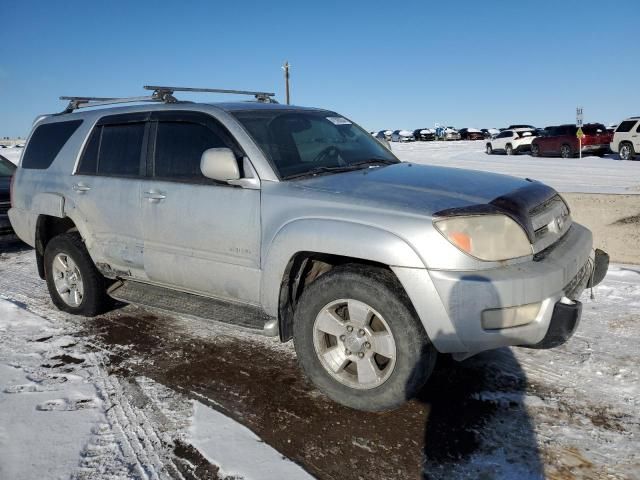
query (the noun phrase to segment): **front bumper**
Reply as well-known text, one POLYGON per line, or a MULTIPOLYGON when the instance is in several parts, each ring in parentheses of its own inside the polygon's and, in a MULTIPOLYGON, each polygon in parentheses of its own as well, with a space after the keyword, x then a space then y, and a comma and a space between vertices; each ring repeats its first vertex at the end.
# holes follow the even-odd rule
MULTIPOLYGON (((393 269, 405 288, 434 346, 442 353, 456 353, 465 356, 504 346, 530 346, 550 344, 545 338, 549 332, 553 332, 559 314, 555 311, 557 303, 574 303, 593 278, 593 284, 606 273, 606 264, 592 257, 592 236, 590 231, 575 222, 565 236, 553 246, 545 256, 539 260, 480 271, 427 270, 427 278, 416 272, 411 273, 398 268, 393 269), (487 310, 504 309, 529 304, 541 304, 537 316, 527 323, 512 327, 487 330, 482 327, 483 312, 487 310), (594 272, 593 264, 601 264, 594 272)), ((570 327, 563 330, 573 332, 570 327)))

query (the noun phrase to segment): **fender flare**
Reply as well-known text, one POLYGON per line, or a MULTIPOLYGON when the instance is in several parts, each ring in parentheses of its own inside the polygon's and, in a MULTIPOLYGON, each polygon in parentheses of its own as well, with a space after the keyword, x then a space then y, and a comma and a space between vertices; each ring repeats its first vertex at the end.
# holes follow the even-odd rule
POLYGON ((425 269, 425 264, 413 247, 404 239, 379 227, 336 219, 309 218, 295 220, 284 225, 274 236, 263 255, 264 259, 261 292, 261 303, 266 313, 277 318, 282 280, 290 260, 298 253, 307 252, 335 255, 376 262, 386 265, 425 269))

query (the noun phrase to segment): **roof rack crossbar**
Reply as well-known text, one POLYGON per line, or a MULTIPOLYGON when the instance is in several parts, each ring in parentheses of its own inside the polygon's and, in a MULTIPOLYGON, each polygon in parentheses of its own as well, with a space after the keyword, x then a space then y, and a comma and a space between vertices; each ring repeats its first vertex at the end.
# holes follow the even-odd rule
POLYGON ((275 93, 237 90, 184 87, 156 86, 144 86, 143 89, 154 91, 151 95, 132 97, 100 97, 78 96, 61 96, 59 100, 68 100, 69 102, 63 113, 69 113, 77 109, 83 108, 124 103, 143 102, 152 102, 175 103, 179 101, 173 96, 174 92, 198 92, 215 93, 253 95, 257 101, 265 103, 278 103, 274 98, 275 93))
POLYGON ((154 95, 158 95, 167 94, 171 95, 175 92, 191 92, 212 93, 235 94, 254 96, 258 101, 266 103, 278 103, 271 97, 275 97, 275 93, 269 92, 248 91, 242 90, 219 89, 211 88, 182 87, 144 85, 143 89, 154 91, 154 95))

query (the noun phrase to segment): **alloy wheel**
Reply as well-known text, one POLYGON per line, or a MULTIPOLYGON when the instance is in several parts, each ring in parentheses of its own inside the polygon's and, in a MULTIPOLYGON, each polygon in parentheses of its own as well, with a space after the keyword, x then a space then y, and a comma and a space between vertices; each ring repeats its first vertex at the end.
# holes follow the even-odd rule
POLYGON ((313 341, 316 354, 325 370, 332 378, 349 387, 363 390, 378 387, 389 378, 395 367, 397 351, 394 337, 388 324, 378 312, 365 303, 352 299, 339 299, 328 304, 317 314, 313 327, 313 341))
POLYGON ((57 292, 62 300, 68 305, 72 307, 78 307, 82 302, 84 295, 84 286, 81 274, 77 265, 70 256, 64 253, 59 253, 54 258, 52 265, 52 271, 54 284, 57 292))

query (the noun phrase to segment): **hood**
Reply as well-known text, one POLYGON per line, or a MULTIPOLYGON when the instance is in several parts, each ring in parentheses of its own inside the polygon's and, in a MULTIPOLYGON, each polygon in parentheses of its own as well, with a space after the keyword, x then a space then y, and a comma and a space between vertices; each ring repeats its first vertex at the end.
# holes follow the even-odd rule
POLYGON ((389 208, 429 215, 442 210, 485 204, 504 194, 531 184, 529 181, 503 175, 455 168, 400 163, 384 167, 321 176, 292 182, 294 187, 330 194, 333 200, 344 202, 348 201, 383 208, 389 208))

